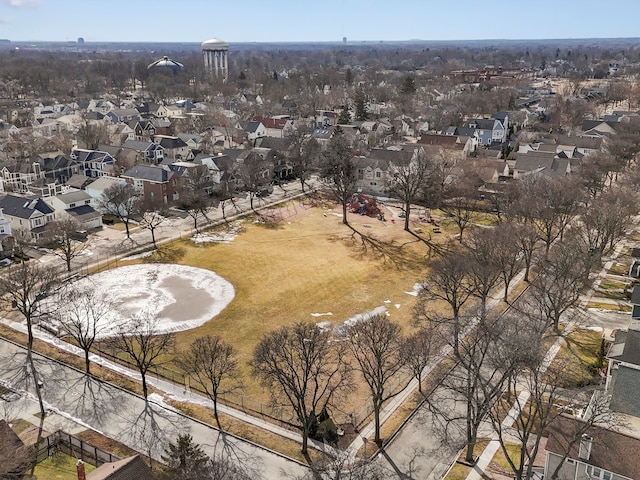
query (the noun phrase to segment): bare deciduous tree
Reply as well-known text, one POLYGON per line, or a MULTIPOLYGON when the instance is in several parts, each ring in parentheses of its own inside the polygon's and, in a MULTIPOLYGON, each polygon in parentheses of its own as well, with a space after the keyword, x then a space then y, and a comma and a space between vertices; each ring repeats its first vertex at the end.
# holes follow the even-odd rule
POLYGON ((414 313, 417 323, 424 325, 434 316, 432 302, 437 299, 446 302, 451 309, 453 330, 452 332, 453 348, 457 350, 462 328, 461 321, 461 310, 473 292, 469 265, 471 260, 467 252, 451 251, 432 263, 427 281, 423 283, 415 309, 414 313))
MULTIPOLYGON (((12 307, 18 311, 26 322, 28 338, 27 345, 27 362, 34 385, 38 385, 42 381, 38 376, 33 357, 34 324, 48 315, 52 309, 46 298, 59 286, 59 273, 56 269, 31 261, 22 261, 11 266, 0 278, 0 295, 6 299, 8 308, 12 307)), ((42 416, 44 419, 45 409, 40 388, 35 388, 42 416)))
POLYGON ((347 343, 358 364, 361 373, 371 392, 375 426, 375 436, 374 440, 379 447, 383 444, 380 434, 380 413, 384 402, 398 395, 406 386, 408 382, 402 382, 393 388, 389 385, 392 379, 397 380, 405 366, 405 358, 402 353, 403 342, 400 326, 392 322, 383 314, 376 314, 367 319, 362 320, 349 327, 346 332, 348 338, 347 343))
POLYGON ((414 377, 418 383, 418 391, 423 394, 422 385, 422 381, 423 371, 434 358, 436 350, 435 346, 436 342, 433 337, 433 332, 425 327, 421 327, 405 339, 402 349, 404 357, 404 362, 410 369, 414 377))
POLYGON ((42 243, 53 246, 53 253, 63 259, 66 264, 67 272, 71 272, 71 261, 86 250, 86 244, 79 240, 78 233, 82 228, 80 223, 74 217, 64 217, 64 218, 47 223, 45 227, 42 243))
POLYGON ((353 151, 343 133, 340 129, 336 129, 332 137, 326 150, 322 152, 321 161, 320 174, 335 198, 342 206, 343 217, 342 221, 344 225, 348 225, 347 212, 347 207, 351 199, 356 192, 357 178, 357 166, 353 158, 353 151))
POLYGON ((103 294, 91 289, 77 289, 72 287, 63 291, 58 298, 61 306, 56 310, 53 316, 63 332, 73 338, 78 345, 84 352, 86 373, 90 374, 90 352, 98 336, 109 326, 107 320, 114 307, 113 303, 103 294))
POLYGON ((111 186, 105 189, 99 202, 101 207, 105 212, 115 216, 124 222, 127 238, 130 238, 129 223, 132 217, 137 213, 139 205, 139 197, 134 187, 130 184, 122 182, 111 186))
POLYGON ((341 342, 331 342, 331 333, 314 324, 302 322, 291 326, 282 327, 263 336, 254 351, 252 363, 253 374, 276 393, 284 395, 294 411, 303 433, 302 453, 306 453, 309 435, 318 415, 325 409, 331 406, 336 395, 349 384, 351 369, 345 358, 345 344, 341 342))
POLYGON ((387 182, 388 188, 391 194, 396 196, 403 202, 405 215, 404 224, 404 230, 409 231, 411 207, 413 203, 425 189, 429 177, 433 175, 436 170, 436 166, 427 155, 424 148, 417 148, 412 151, 403 152, 404 158, 390 162, 387 174, 387 182))
POLYGON ((237 361, 235 357, 233 347, 224 342, 220 337, 207 335, 193 341, 188 349, 182 353, 177 364, 203 389, 205 394, 212 400, 214 407, 214 416, 219 429, 221 427, 217 406, 219 393, 223 392, 222 385, 234 377, 237 369, 237 361))
POLYGON ((158 228, 166 221, 166 218, 161 211, 155 210, 148 210, 146 208, 139 219, 139 223, 141 227, 146 229, 150 231, 152 238, 153 247, 157 248, 155 233, 158 228))
POLYGON ((157 327, 157 319, 146 312, 142 312, 121 326, 115 336, 109 339, 110 345, 116 352, 120 352, 133 362, 141 376, 143 392, 143 396, 147 399, 148 391, 146 376, 150 369, 160 366, 164 363, 163 358, 174 345, 174 335, 170 333, 160 333, 157 327))

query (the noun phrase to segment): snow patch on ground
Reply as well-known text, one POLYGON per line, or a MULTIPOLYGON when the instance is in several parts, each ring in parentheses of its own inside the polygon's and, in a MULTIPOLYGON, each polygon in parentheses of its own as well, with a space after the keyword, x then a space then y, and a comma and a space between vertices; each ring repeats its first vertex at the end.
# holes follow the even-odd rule
POLYGON ((355 315, 348 319, 341 325, 335 326, 334 331, 338 334, 346 333, 345 332, 348 328, 354 325, 359 322, 368 320, 372 317, 376 315, 380 315, 388 312, 386 306, 380 306, 370 311, 355 315))
POLYGON ((195 243, 230 243, 237 237, 240 232, 241 228, 240 222, 229 225, 228 231, 218 232, 200 233, 193 235, 192 240, 195 243))
POLYGON ((406 294, 417 297, 423 288, 423 284, 421 283, 415 283, 411 292, 405 292, 406 294))
POLYGON ((329 330, 331 325, 331 322, 329 321, 325 321, 317 323, 317 326, 322 330, 329 330))
POLYGON ((327 316, 331 316, 333 315, 332 312, 328 312, 324 313, 311 313, 311 316, 316 317, 327 316))
POLYGON ((109 336, 130 319, 142 312, 156 319, 155 328, 160 332, 172 332, 192 329, 205 323, 220 313, 234 299, 235 291, 230 282, 209 270, 188 266, 172 264, 138 264, 115 268, 77 281, 78 288, 108 292, 109 298, 116 306, 110 314, 99 322, 97 328, 100 332, 100 336, 109 336))
POLYGON ((161 395, 155 392, 148 395, 148 400, 166 409, 171 411, 178 412, 178 410, 169 404, 165 402, 165 398, 161 395))
POLYGON ((154 252, 155 251, 148 251, 139 254, 133 255, 126 257, 127 260, 133 260, 146 258, 151 256, 154 252))

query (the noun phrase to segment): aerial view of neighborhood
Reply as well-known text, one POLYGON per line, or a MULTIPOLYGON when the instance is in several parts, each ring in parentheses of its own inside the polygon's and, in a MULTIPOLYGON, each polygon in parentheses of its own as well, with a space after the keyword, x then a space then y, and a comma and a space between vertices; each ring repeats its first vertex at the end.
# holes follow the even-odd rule
MULTIPOLYGON (((640 38, 358 41, 343 36, 330 41, 242 42, 206 37, 186 42, 0 39, 0 480, 243 480, 274 479, 309 480, 640 480, 640 131, 640 38)), ((34 11, 44 2, 11 0, 0 5, 17 10, 34 11)))

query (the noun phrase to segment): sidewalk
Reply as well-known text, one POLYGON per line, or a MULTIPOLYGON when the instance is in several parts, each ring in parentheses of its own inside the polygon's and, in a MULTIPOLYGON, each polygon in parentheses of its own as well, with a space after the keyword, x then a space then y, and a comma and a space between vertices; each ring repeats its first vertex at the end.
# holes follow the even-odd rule
MULTIPOLYGON (((173 409, 153 400, 147 401, 138 396, 38 354, 34 358, 45 384, 41 391, 47 408, 53 410, 57 415, 45 418, 45 429, 54 431, 58 428, 68 429, 72 433, 91 428, 155 459, 159 460, 169 442, 174 442, 178 434, 188 432, 208 455, 223 455, 241 467, 248 477, 259 479, 282 478, 286 475, 301 479, 309 470, 307 466, 260 446, 190 418, 173 409)), ((32 387, 26 387, 24 374, 25 350, 0 338, 0 377, 26 396, 15 405, 32 421, 38 409, 32 387)))

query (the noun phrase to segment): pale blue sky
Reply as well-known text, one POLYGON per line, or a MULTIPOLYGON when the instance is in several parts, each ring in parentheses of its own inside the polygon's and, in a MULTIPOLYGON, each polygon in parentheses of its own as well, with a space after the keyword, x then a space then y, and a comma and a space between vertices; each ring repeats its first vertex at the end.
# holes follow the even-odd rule
POLYGON ((198 42, 215 37, 231 42, 306 41, 341 41, 344 36, 350 41, 375 40, 393 41, 414 39, 433 40, 585 38, 640 37, 640 0, 480 0, 274 0, 30 0, 0 0, 0 37, 16 41, 68 41, 82 37, 87 41, 198 42))

